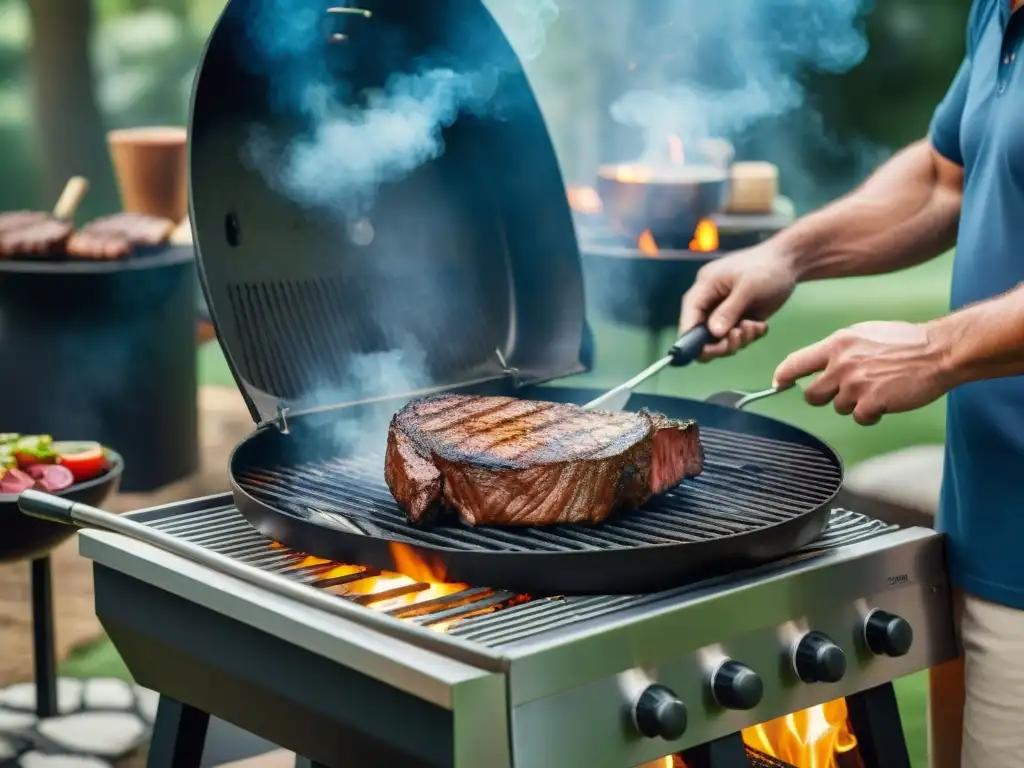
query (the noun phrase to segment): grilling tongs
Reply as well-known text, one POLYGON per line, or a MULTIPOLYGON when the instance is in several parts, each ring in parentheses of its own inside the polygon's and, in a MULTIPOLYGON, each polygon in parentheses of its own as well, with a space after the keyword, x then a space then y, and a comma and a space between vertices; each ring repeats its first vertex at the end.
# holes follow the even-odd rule
MULTIPOLYGON (((684 333, 670 349, 665 357, 655 363, 636 376, 583 406, 584 409, 617 412, 624 410, 635 388, 639 386, 668 366, 681 367, 688 365, 698 359, 704 347, 717 339, 703 323, 684 333)), ((778 388, 774 387, 759 392, 749 393, 730 390, 718 393, 708 398, 708 402, 740 409, 752 403, 778 394, 789 387, 778 388)))

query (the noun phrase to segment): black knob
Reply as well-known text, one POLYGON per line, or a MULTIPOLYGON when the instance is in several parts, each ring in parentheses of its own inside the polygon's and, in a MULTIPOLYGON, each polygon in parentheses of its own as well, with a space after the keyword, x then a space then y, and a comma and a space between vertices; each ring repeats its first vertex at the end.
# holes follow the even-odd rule
POLYGON ((913 642, 913 631, 911 625, 904 619, 894 614, 881 610, 876 609, 869 614, 864 625, 864 637, 869 650, 876 655, 884 655, 892 657, 899 657, 907 654, 913 642))
POLYGON ((822 632, 812 631, 803 636, 795 648, 793 659, 794 669, 801 680, 807 683, 815 683, 819 682, 834 683, 842 679, 846 670, 846 657, 844 651, 829 637, 822 632))
POLYGON ((711 690, 714 700, 723 708, 735 710, 751 710, 760 703, 763 693, 763 683, 758 674, 744 664, 734 660, 727 660, 716 670, 711 679, 711 690))
POLYGON ((645 689, 637 701, 634 710, 634 721, 639 732, 649 738, 660 738, 670 741, 678 739, 685 733, 688 721, 687 710, 683 702, 668 687, 658 684, 652 684, 645 689))

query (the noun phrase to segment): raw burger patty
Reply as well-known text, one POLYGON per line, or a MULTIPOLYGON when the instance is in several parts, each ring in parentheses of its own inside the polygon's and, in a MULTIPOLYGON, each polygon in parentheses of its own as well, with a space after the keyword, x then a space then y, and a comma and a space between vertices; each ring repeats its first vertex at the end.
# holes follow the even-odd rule
POLYGON ((703 454, 696 422, 677 421, 655 414, 588 411, 577 406, 499 397, 443 395, 410 402, 394 416, 389 429, 384 476, 395 499, 413 523, 427 522, 437 513, 453 509, 470 525, 536 526, 599 523, 615 511, 637 509, 653 495, 664 492, 702 471, 703 454))

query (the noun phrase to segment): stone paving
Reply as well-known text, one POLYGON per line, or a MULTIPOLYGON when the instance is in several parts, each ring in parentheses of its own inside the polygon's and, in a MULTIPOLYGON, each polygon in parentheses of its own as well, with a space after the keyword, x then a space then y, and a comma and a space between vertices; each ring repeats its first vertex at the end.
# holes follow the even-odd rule
MULTIPOLYGON (((113 679, 61 679, 58 692, 60 716, 39 722, 34 714, 35 688, 29 681, 33 673, 29 570, 28 563, 0 564, 0 687, 0 714, 0 768, 88 768, 139 763, 146 750, 157 701, 156 693, 113 679)), ((253 423, 236 389, 204 387, 199 390, 201 471, 192 477, 151 494, 121 494, 103 506, 112 511, 121 512, 227 491, 227 461, 231 448, 253 429, 253 423)), ((91 564, 79 556, 74 538, 52 554, 57 656, 63 660, 72 648, 103 636, 94 612, 91 564)))
POLYGON ((62 677, 58 682, 58 716, 39 720, 35 713, 36 691, 33 683, 15 684, 0 691, 0 768, 109 768, 126 759, 148 742, 158 703, 157 693, 111 678, 98 678, 85 681, 62 677))

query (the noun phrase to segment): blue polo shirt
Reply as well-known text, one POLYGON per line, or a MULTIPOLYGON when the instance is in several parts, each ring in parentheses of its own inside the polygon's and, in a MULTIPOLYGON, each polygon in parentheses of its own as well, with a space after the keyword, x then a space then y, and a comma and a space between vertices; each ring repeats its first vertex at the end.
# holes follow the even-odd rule
MULTIPOLYGON (((1024 10, 1011 15, 1009 0, 974 0, 968 31, 968 52, 931 125, 931 142, 942 155, 965 168, 965 186, 952 283, 951 304, 953 309, 998 296, 1024 282, 1024 49, 1024 10)), ((956 389, 948 396, 945 465, 938 525, 948 536, 950 569, 954 583, 976 597, 1024 610, 1024 376, 971 383, 956 389)))

